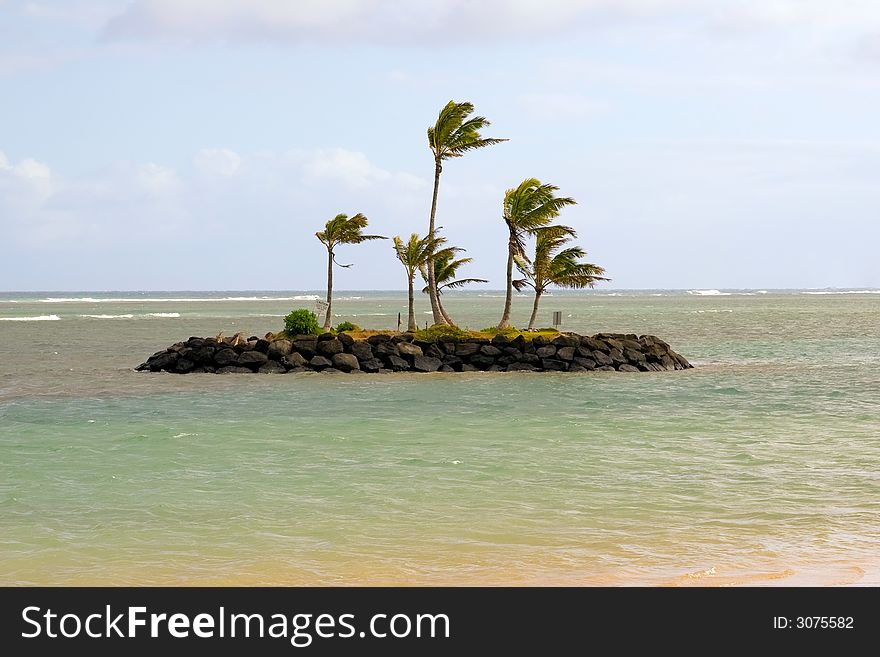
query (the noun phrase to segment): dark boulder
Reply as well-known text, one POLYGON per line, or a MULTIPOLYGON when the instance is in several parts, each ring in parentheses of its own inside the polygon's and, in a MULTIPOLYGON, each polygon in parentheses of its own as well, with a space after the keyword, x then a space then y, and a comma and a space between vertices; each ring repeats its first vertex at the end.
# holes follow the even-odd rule
POLYGON ((317 353, 327 357, 331 357, 336 354, 342 353, 344 349, 342 342, 335 338, 327 340, 319 340, 317 344, 317 353))
POLYGON ((592 337, 585 336, 581 338, 580 345, 589 351, 599 350, 607 353, 611 349, 605 343, 592 337))
POLYGON ((278 361, 291 353, 293 347, 291 341, 284 339, 271 341, 267 353, 270 359, 278 361))
POLYGON ((460 371, 463 363, 462 359, 461 359, 456 356, 447 354, 443 357, 442 362, 447 366, 451 368, 455 371, 460 371))
POLYGON ((523 335, 520 334, 510 341, 509 344, 512 347, 522 351, 526 348, 526 341, 523 335))
POLYGON ((461 357, 465 357, 474 355, 478 353, 480 349, 481 345, 474 343, 467 343, 460 343, 456 346, 455 351, 455 355, 461 357))
POLYGON ((374 354, 379 357, 399 356, 398 345, 392 342, 388 341, 386 342, 378 343, 374 348, 374 354))
POLYGON ((492 337, 491 343, 495 345, 500 347, 510 344, 510 339, 502 333, 499 333, 492 337))
POLYGON ((292 345, 292 349, 299 353, 307 359, 312 358, 316 353, 317 343, 317 339, 313 337, 303 339, 297 338, 292 345))
POLYGON ((268 361, 267 355, 261 352, 254 350, 241 353, 236 360, 236 364, 241 367, 247 367, 254 370, 257 369, 268 361))
POLYGON ((557 349, 554 345, 547 345, 545 346, 541 346, 536 349, 536 355, 540 358, 549 358, 556 355, 557 349))
POLYGON ((606 353, 599 350, 595 350, 592 354, 593 359, 597 362, 600 367, 605 366, 612 366, 613 362, 612 358, 606 353))
POLYGON ((267 374, 282 374, 287 371, 285 367, 280 363, 273 360, 269 360, 268 362, 258 368, 258 373, 267 374))
POLYGON ((576 349, 574 346, 563 346, 557 348, 556 354, 557 358, 567 361, 572 361, 574 357, 576 349))
POLYGON ((530 353, 524 353, 521 358, 521 362, 533 365, 537 367, 540 366, 541 360, 537 355, 530 353))
POLYGON ((639 372, 638 368, 628 364, 624 363, 618 367, 618 371, 623 372, 639 372))
POLYGON ((544 369, 551 371, 566 371, 570 365, 566 362, 561 360, 550 358, 545 358, 541 361, 544 369))
POLYGON ((360 369, 360 366, 357 358, 353 354, 341 353, 333 354, 332 363, 335 368, 345 372, 351 372, 349 371, 360 369))
POLYGON ((441 360, 435 357, 427 356, 414 356, 413 369, 422 372, 433 372, 438 370, 442 364, 441 360))
POLYGON ((626 358, 630 364, 635 365, 646 362, 646 358, 644 354, 640 351, 626 348, 623 353, 626 358))
POLYGON ((320 344, 320 342, 332 340, 336 339, 336 336, 331 332, 325 332, 317 336, 317 340, 320 344))
POLYGON ((383 365, 382 361, 377 358, 371 358, 360 363, 360 367, 364 372, 373 373, 377 372, 381 369, 383 369, 383 365))
POLYGON ((191 360, 186 358, 178 358, 177 362, 174 368, 174 372, 183 374, 191 372, 195 367, 196 363, 191 360))
POLYGON ((374 346, 383 343, 391 341, 391 336, 386 334, 376 334, 368 337, 367 340, 368 343, 374 346))
POLYGON ((497 347, 490 344, 486 344, 488 345, 483 345, 480 349, 480 351, 483 355, 491 357, 496 358, 502 354, 502 350, 497 347))
POLYGON ((305 367, 308 362, 299 352, 293 352, 282 358, 282 364, 289 369, 300 368, 305 367))
POLYGON ((267 340, 261 338, 256 340, 254 346, 254 350, 262 353, 267 354, 271 343, 267 340))
POLYGON ((576 348, 581 343, 578 337, 567 335, 560 335, 552 340, 552 344, 557 347, 567 347, 576 348))
POLYGON ((493 358, 483 355, 479 354, 471 357, 469 362, 480 369, 487 369, 492 366, 496 362, 493 358))
POLYGON ((327 358, 323 356, 317 355, 310 359, 309 363, 309 367, 316 370, 321 370, 332 367, 332 362, 327 358))
POLYGON ((475 367, 476 366, 470 364, 464 363, 461 368, 461 372, 475 372, 479 370, 475 367))
POLYGON ((423 355, 422 349, 417 345, 406 342, 400 342, 397 346, 399 352, 401 356, 405 356, 414 357, 423 355))
POLYGON ((408 370, 410 366, 407 360, 399 356, 391 355, 386 358, 386 362, 389 368, 393 371, 404 371, 408 370))
POLYGON ((575 364, 587 370, 591 370, 596 369, 597 363, 593 358, 587 358, 575 357, 573 360, 575 364))
POLYGON ((368 341, 354 341, 349 348, 350 351, 358 360, 363 361, 369 360, 373 358, 373 350, 368 341))
POLYGON ((176 352, 166 352, 152 357, 147 361, 150 371, 155 372, 163 370, 170 370, 174 368, 179 358, 179 354, 176 352))
POLYGON ((193 348, 190 354, 190 358, 199 365, 211 365, 214 361, 215 348, 206 345, 198 348, 193 348))
POLYGON ((237 355, 233 349, 221 349, 215 352, 214 357, 214 361, 218 367, 223 367, 229 366, 236 362, 237 355))

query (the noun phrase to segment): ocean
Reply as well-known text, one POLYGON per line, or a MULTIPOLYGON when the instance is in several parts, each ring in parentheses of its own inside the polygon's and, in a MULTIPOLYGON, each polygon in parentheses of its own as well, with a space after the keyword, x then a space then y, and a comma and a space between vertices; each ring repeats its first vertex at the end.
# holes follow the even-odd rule
MULTIPOLYGON (((543 298, 540 325, 561 310, 564 329, 589 334, 603 331, 658 335, 696 366, 692 371, 655 373, 508 373, 367 375, 177 375, 133 372, 148 355, 188 336, 278 331, 291 308, 313 307, 320 291, 0 293, 0 585, 216 585, 381 585, 765 585, 835 584, 880 585, 880 289, 854 290, 735 290, 558 292, 543 298)), ((338 321, 350 320, 366 328, 394 328, 407 303, 405 292, 341 292, 333 302, 338 321)), ((501 291, 449 294, 445 306, 462 327, 483 328, 497 323, 504 300, 501 291)), ((526 325, 531 299, 515 298, 514 324, 526 325)), ((418 299, 418 323, 430 320, 426 298, 418 299)))

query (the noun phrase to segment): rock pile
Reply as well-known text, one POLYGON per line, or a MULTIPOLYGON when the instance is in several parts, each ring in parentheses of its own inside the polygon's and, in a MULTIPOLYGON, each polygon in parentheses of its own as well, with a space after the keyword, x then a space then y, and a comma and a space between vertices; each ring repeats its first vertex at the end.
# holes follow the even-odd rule
POLYGON ((528 341, 522 336, 511 339, 499 334, 492 338, 476 337, 461 338, 445 337, 425 341, 417 339, 411 334, 374 334, 363 340, 356 340, 347 333, 318 335, 303 335, 290 339, 266 339, 253 337, 246 341, 193 337, 154 354, 136 369, 140 371, 184 373, 292 373, 312 371, 339 373, 522 371, 584 372, 589 371, 614 371, 625 372, 682 370, 693 367, 662 339, 649 335, 600 333, 591 337, 568 333, 549 339, 539 335, 528 341))

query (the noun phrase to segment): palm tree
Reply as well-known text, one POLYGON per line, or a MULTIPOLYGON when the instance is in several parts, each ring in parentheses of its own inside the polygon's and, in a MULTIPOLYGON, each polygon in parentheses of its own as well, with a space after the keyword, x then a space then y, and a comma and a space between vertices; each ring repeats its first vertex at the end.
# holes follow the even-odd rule
POLYGON ((516 256, 516 265, 525 278, 512 281, 513 286, 519 291, 531 286, 535 293, 533 309, 527 330, 534 330, 540 298, 549 285, 554 285, 561 287, 579 289, 594 287, 596 282, 611 280, 601 275, 605 273, 605 269, 597 265, 579 261, 587 255, 581 247, 575 246, 562 249, 564 245, 576 236, 576 232, 570 227, 553 225, 534 230, 536 237, 535 255, 531 262, 520 256, 516 256))
POLYGON ((349 217, 345 214, 339 214, 327 222, 323 231, 316 232, 316 236, 327 249, 328 253, 326 312, 323 328, 328 331, 331 327, 332 307, 333 264, 349 269, 352 264, 340 264, 335 259, 335 249, 338 245, 347 244, 357 244, 367 241, 388 238, 377 235, 365 235, 361 233, 368 223, 367 217, 358 212, 355 216, 349 217))
MULTIPOLYGON (((443 160, 454 157, 460 157, 467 152, 508 140, 497 138, 483 138, 479 132, 491 123, 483 116, 468 117, 474 110, 473 104, 469 102, 457 103, 450 100, 439 113, 436 123, 427 130, 428 144, 434 156, 435 164, 434 184, 429 226, 427 237, 435 237, 435 222, 439 184, 443 160)), ((427 264, 428 278, 428 289, 433 315, 434 323, 447 323, 441 312, 434 263, 430 260, 427 264)))
POLYGON ((503 218, 509 230, 506 299, 502 318, 498 325, 499 329, 509 328, 512 301, 513 279, 513 270, 514 262, 517 257, 527 259, 524 242, 525 236, 549 224, 558 215, 564 206, 577 203, 572 197, 555 197, 558 187, 548 184, 543 184, 535 178, 527 178, 516 188, 508 189, 505 194, 503 204, 503 218))
POLYGON ((407 273, 408 281, 408 331, 417 331, 414 309, 414 280, 415 274, 420 268, 425 267, 433 257, 438 245, 444 242, 444 238, 434 238, 429 235, 421 239, 417 233, 412 233, 408 241, 404 242, 400 236, 393 237, 393 245, 397 257, 403 265, 407 273))
MULTIPOLYGON (((442 301, 442 293, 444 289, 457 289, 473 283, 488 283, 486 279, 472 278, 456 279, 457 270, 462 266, 472 262, 472 258, 455 258, 455 254, 465 250, 459 247, 447 247, 437 251, 434 255, 433 260, 435 271, 435 281, 437 285, 438 305, 444 320, 450 325, 455 325, 443 306, 442 301)), ((429 277, 427 268, 423 266, 420 271, 422 277, 428 284, 429 277)), ((429 293, 429 286, 422 288, 423 293, 429 293)))

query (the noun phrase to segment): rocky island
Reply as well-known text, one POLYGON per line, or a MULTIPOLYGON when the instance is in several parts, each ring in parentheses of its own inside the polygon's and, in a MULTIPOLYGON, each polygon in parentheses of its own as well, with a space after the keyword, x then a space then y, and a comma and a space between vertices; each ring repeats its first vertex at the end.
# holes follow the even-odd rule
POLYGON ((148 372, 195 373, 270 373, 277 374, 315 371, 329 373, 446 372, 505 372, 528 371, 573 372, 604 371, 633 372, 669 371, 689 369, 693 366, 659 337, 648 335, 601 333, 588 337, 572 333, 509 337, 500 332, 492 337, 465 335, 421 336, 417 333, 393 333, 373 332, 369 335, 327 332, 320 335, 279 336, 270 334, 262 338, 191 337, 151 356, 135 369, 148 372))

